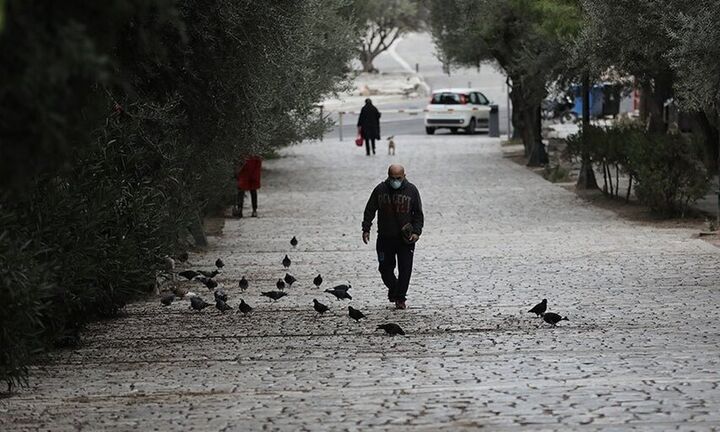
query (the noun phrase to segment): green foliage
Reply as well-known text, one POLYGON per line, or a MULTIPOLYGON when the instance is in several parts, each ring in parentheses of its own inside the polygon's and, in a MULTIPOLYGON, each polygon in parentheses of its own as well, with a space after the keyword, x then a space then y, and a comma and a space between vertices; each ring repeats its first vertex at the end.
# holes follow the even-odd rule
POLYGON ((604 190, 607 194, 618 196, 619 192, 617 173, 613 186, 613 171, 625 173, 635 184, 635 194, 639 201, 647 205, 652 211, 665 216, 684 215, 689 206, 705 195, 709 189, 709 178, 703 162, 702 146, 691 137, 678 135, 653 134, 646 132, 638 123, 621 123, 615 126, 606 128, 592 127, 568 138, 567 143, 567 150, 571 156, 580 157, 584 153, 588 155, 591 161, 602 169, 605 182, 604 190))
POLYGON ((256 2, 252 0, 115 0, 89 3, 70 0, 59 7, 53 2, 8 0, 5 30, 0 35, 0 202, 0 347, 0 379, 15 384, 26 383, 26 366, 33 355, 74 334, 88 320, 116 315, 127 302, 150 291, 163 267, 162 257, 185 249, 189 225, 205 214, 223 206, 233 193, 232 168, 237 159, 250 154, 271 154, 281 147, 319 135, 327 125, 314 107, 325 95, 342 89, 355 35, 350 21, 341 14, 344 0, 325 0, 256 2))

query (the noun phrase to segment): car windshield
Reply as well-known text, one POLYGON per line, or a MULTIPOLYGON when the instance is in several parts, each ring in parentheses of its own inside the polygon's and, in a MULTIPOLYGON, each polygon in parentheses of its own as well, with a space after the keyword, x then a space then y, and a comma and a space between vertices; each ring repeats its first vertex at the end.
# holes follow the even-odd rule
POLYGON ((455 93, 435 93, 432 99, 431 104, 443 104, 448 105, 457 104, 461 104, 463 99, 466 99, 466 96, 455 93))

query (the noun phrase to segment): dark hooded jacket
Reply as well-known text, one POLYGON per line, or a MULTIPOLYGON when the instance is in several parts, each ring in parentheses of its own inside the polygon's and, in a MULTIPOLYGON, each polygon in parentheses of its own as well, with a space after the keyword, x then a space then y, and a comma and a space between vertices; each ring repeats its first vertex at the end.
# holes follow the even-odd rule
POLYGON ((411 223, 413 228, 412 232, 421 236, 424 223, 424 217, 420 195, 415 185, 404 179, 399 189, 394 190, 390 187, 388 179, 375 187, 366 205, 362 226, 363 232, 369 232, 377 211, 378 217, 378 236, 401 237, 401 227, 407 223, 411 223))
POLYGON ((379 120, 381 116, 380 112, 377 109, 372 103, 366 103, 363 108, 362 108, 358 119, 357 126, 361 127, 361 133, 363 138, 368 139, 380 139, 380 124, 379 120))

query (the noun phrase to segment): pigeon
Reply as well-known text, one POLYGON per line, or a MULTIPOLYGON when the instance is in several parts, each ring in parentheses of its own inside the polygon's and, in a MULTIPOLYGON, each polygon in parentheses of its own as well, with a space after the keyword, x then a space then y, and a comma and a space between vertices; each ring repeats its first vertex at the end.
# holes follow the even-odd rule
POLYGON ((165 269, 170 271, 175 269, 175 260, 166 254, 163 258, 163 262, 165 266, 165 269))
POLYGON ((333 295, 339 300, 347 299, 352 300, 352 298, 349 293, 345 290, 326 289, 325 292, 333 295))
POLYGON ((217 289, 219 290, 214 291, 214 297, 216 301, 220 300, 224 302, 227 302, 228 298, 226 293, 221 289, 217 289))
POLYGON ((344 284, 338 285, 332 288, 333 290, 338 291, 347 291, 352 288, 351 287, 350 283, 346 284, 344 284))
POLYGON ((206 277, 202 276, 197 279, 199 281, 204 284, 207 288, 211 290, 215 289, 218 285, 216 281, 211 278, 206 277))
POLYGON ((405 333, 399 325, 394 323, 388 323, 386 324, 382 324, 377 326, 377 329, 383 329, 386 333, 387 334, 391 336, 400 335, 405 335, 405 333))
POLYGON ((277 289, 282 290, 284 290, 286 286, 285 281, 284 283, 283 279, 278 279, 278 282, 277 280, 276 285, 277 289))
POLYGON ((230 310, 234 309, 225 302, 225 301, 218 299, 216 301, 216 308, 222 313, 224 313, 229 310, 230 310))
POLYGON ((319 288, 323 281, 323 279, 321 275, 319 274, 314 278, 313 282, 316 287, 319 288))
POLYGON ((219 269, 223 268, 225 265, 222 259, 218 258, 215 263, 216 267, 219 269))
POLYGON ((288 273, 286 273, 286 275, 284 277, 284 281, 287 285, 287 286, 291 288, 294 282, 296 282, 296 278, 288 273))
POLYGON ((212 304, 205 302, 202 298, 195 296, 194 296, 190 298, 190 300, 191 305, 190 306, 192 309, 200 311, 212 304))
POLYGON ((186 270, 179 273, 178 272, 179 276, 185 277, 187 280, 191 280, 199 275, 199 273, 195 271, 191 270, 186 270))
POLYGON ((172 303, 175 299, 175 294, 172 292, 167 292, 161 297, 161 301, 162 305, 167 306, 171 305, 172 303))
POLYGON ((249 284, 246 278, 243 276, 239 282, 239 286, 242 291, 245 291, 249 286, 249 284))
POLYGON ((356 322, 363 318, 365 318, 365 316, 361 311, 356 309, 351 306, 348 306, 348 314, 352 319, 356 320, 356 322))
POLYGON ((241 299, 241 301, 239 305, 238 304, 238 309, 241 313, 246 314, 250 313, 253 309, 253 308, 246 303, 245 303, 243 299, 241 299))
POLYGON ((282 261, 282 265, 286 268, 289 268, 291 264, 291 261, 287 254, 282 261))
POLYGON ((568 320, 568 318, 566 317, 562 317, 559 315, 555 313, 549 312, 545 312, 543 316, 544 321, 555 326, 561 321, 564 320, 568 320))
POLYGON ((329 307, 321 303, 316 299, 313 299, 313 304, 314 309, 317 313, 321 315, 328 311, 329 307))
POLYGON ((547 299, 543 299, 542 302, 536 305, 531 309, 527 312, 531 313, 535 313, 538 317, 540 317, 544 314, 547 309, 547 299))
POLYGON ((261 295, 264 296, 268 297, 275 301, 287 295, 288 294, 283 291, 270 291, 266 292, 261 292, 261 295))
POLYGON ((213 278, 219 274, 219 272, 217 269, 210 272, 202 270, 198 270, 198 273, 208 278, 213 278))
POLYGON ((187 253, 186 251, 181 253, 178 256, 178 260, 182 263, 184 263, 188 261, 189 257, 188 251, 187 253))
POLYGON ((188 293, 188 289, 184 287, 177 286, 173 286, 172 288, 171 286, 171 290, 175 295, 176 296, 180 298, 184 298, 188 293))
POLYGON ((296 247, 298 243, 297 237, 293 236, 290 242, 290 244, 294 247, 296 247))

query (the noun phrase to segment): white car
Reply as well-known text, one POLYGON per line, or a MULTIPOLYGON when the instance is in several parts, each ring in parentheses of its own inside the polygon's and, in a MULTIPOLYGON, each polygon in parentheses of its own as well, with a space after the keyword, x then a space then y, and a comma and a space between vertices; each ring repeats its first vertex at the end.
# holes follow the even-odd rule
POLYGON ((478 129, 487 129, 489 125, 489 117, 491 109, 491 103, 478 89, 464 88, 433 89, 431 101, 426 109, 424 122, 427 134, 433 134, 437 129, 444 128, 450 129, 452 133, 456 133, 461 127, 467 134, 472 134, 478 129))

